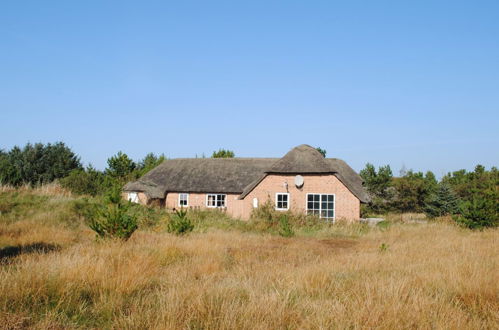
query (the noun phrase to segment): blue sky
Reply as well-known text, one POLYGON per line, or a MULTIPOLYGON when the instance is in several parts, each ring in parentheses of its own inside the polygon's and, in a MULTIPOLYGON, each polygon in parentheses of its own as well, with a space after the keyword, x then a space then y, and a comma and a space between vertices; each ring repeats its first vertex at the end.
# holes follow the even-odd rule
POLYGON ((148 152, 163 153, 169 157, 192 157, 224 147, 243 157, 280 157, 294 146, 305 143, 326 149, 329 157, 342 158, 359 171, 368 161, 377 165, 390 164, 396 174, 402 166, 419 170, 432 170, 438 175, 461 168, 472 169, 478 162, 488 167, 499 164, 499 1, 254 1, 3 1, 0 6, 0 148, 6 149, 29 142, 47 142, 64 141, 80 155, 83 161, 104 169, 108 157, 121 150, 138 160, 148 152))

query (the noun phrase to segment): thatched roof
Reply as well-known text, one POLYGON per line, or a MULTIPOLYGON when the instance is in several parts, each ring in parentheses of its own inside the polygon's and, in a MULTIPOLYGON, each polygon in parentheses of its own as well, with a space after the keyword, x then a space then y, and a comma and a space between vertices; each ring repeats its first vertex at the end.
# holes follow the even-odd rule
POLYGON ((128 183, 125 187, 124 191, 141 191, 145 193, 151 198, 164 198, 167 192, 230 193, 241 194, 239 198, 244 198, 248 194, 269 174, 322 174, 329 173, 333 174, 362 202, 367 202, 369 198, 362 186, 362 178, 342 160, 325 158, 313 147, 306 145, 300 145, 289 152, 282 158, 211 158, 177 159, 167 160, 146 174, 137 181, 128 183))
POLYGON ((321 153, 313 147, 304 144, 294 148, 283 157, 276 162, 270 169, 265 172, 269 173, 324 173, 333 172, 328 163, 321 153))
POLYGON ((248 185, 259 176, 274 163, 278 159, 260 158, 194 158, 192 159, 175 159, 167 160, 146 174, 137 181, 129 183, 124 188, 125 191, 142 191, 152 198, 164 198, 167 192, 191 192, 236 193, 240 194, 244 189, 248 185))

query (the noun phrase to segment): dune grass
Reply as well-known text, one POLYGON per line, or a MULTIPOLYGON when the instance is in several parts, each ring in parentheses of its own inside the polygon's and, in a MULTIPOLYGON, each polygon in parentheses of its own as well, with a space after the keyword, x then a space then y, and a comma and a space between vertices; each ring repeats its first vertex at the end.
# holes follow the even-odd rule
POLYGON ((407 224, 399 220, 381 228, 347 224, 295 226, 296 237, 280 238, 273 227, 263 222, 246 223, 230 219, 221 214, 208 212, 194 216, 195 232, 181 238, 165 232, 163 213, 146 214, 153 211, 141 211, 149 221, 125 243, 114 241, 98 241, 74 210, 75 197, 59 192, 44 193, 28 190, 0 190, 0 328, 40 328, 229 329, 406 328, 485 329, 499 327, 499 288, 498 283, 499 237, 497 229, 474 232, 443 222, 407 224))

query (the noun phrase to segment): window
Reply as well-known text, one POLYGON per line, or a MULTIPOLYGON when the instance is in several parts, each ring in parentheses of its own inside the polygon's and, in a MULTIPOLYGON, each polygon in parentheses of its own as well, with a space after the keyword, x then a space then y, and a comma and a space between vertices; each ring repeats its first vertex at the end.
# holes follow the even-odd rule
POLYGON ((289 193, 276 193, 276 210, 288 210, 289 208, 289 193))
POLYGON ((226 195, 224 194, 208 194, 207 197, 207 201, 206 203, 207 207, 225 207, 226 205, 225 200, 226 202, 226 195))
POLYGON ((180 193, 179 196, 179 201, 178 205, 181 207, 187 207, 189 203, 188 202, 189 194, 185 193, 180 193))
POLYGON ((307 214, 316 215, 321 218, 334 219, 334 206, 335 196, 331 194, 307 194, 307 214))
POLYGON ((257 198, 253 198, 253 208, 258 208, 258 199, 257 198))
POLYGON ((128 200, 131 202, 135 203, 139 203, 138 193, 136 192, 129 192, 128 195, 128 200))

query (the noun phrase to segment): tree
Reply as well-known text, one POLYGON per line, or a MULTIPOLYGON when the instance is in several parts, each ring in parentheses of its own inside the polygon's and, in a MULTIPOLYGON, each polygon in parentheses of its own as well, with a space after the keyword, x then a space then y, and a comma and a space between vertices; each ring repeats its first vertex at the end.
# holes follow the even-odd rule
POLYGON ((120 187, 114 187, 109 193, 106 199, 106 204, 98 206, 88 224, 91 229, 95 231, 98 237, 104 239, 109 238, 120 239, 125 241, 128 240, 138 227, 137 218, 129 213, 131 202, 122 200, 120 187))
POLYGON ((79 157, 68 147, 62 142, 57 142, 53 144, 49 143, 45 145, 41 143, 31 144, 29 143, 22 149, 16 146, 12 148, 9 152, 3 152, 0 156, 0 181, 5 184, 10 184, 16 186, 26 183, 31 185, 48 183, 66 176, 74 169, 81 169, 81 165, 79 157))
POLYGON ((368 210, 377 213, 388 211, 393 197, 392 181, 393 175, 389 165, 379 167, 377 172, 373 164, 367 163, 364 169, 360 171, 360 175, 364 181, 364 185, 371 198, 368 206, 368 210))
POLYGON ((478 195, 486 199, 493 201, 499 200, 499 176, 499 172, 496 167, 492 167, 490 171, 487 171, 482 165, 476 165, 474 172, 468 172, 464 169, 448 174, 442 178, 442 182, 449 184, 460 198, 465 201, 472 201, 478 195))
POLYGON ((478 194, 471 198, 471 200, 465 201, 461 204, 460 211, 460 215, 454 218, 457 223, 470 229, 482 229, 488 227, 497 227, 499 224, 499 216, 497 200, 495 201, 485 198, 478 194))
POLYGON ((477 165, 473 172, 468 172, 464 169, 447 174, 442 180, 442 182, 449 184, 460 198, 462 202, 460 206, 460 215, 454 218, 458 223, 472 229, 481 228, 498 225, 499 203, 499 172, 496 167, 492 167, 490 171, 486 170, 482 165, 477 165))
POLYGON ((107 160, 108 166, 106 170, 106 174, 122 183, 129 179, 136 166, 135 162, 131 159, 124 153, 120 152, 113 156, 107 160))
POLYGON ((326 156, 327 151, 326 150, 319 147, 317 147, 316 150, 319 151, 319 154, 320 152, 325 159, 326 156))
POLYGON ((415 172, 411 170, 408 170, 405 176, 399 178, 395 178, 393 183, 395 190, 395 198, 393 202, 393 208, 402 212, 422 212, 425 206, 427 200, 431 193, 435 192, 437 185, 437 181, 434 174, 429 170, 424 176, 422 172, 415 172))
POLYGON ((139 177, 143 175, 159 165, 160 164, 167 158, 162 154, 159 156, 157 156, 153 153, 148 153, 137 165, 137 177, 139 177))
POLYGON ((233 158, 235 157, 235 153, 233 151, 224 149, 219 149, 218 151, 214 151, 211 158, 233 158))
POLYGON ((436 191, 431 194, 428 199, 425 205, 425 212, 427 216, 431 218, 454 214, 458 212, 459 200, 452 189, 449 184, 443 183, 439 183, 436 191))

